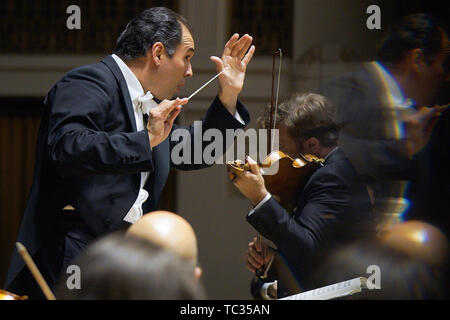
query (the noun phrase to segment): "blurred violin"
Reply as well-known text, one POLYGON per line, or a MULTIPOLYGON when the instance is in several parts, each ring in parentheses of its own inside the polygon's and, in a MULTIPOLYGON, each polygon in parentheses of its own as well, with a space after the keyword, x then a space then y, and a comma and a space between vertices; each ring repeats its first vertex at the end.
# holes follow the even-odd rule
POLYGON ((28 297, 26 296, 21 296, 8 292, 9 291, 0 290, 0 300, 28 300, 28 297))

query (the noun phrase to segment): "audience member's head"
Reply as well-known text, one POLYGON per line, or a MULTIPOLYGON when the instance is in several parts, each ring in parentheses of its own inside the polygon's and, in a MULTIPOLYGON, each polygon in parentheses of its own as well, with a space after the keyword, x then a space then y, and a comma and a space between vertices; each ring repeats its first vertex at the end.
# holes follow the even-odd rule
POLYGON ((446 286, 446 259, 448 242, 444 235, 436 228, 428 224, 420 222, 406 222, 393 227, 379 238, 368 241, 356 242, 329 253, 322 263, 322 267, 318 269, 313 278, 323 286, 348 280, 358 277, 370 278, 373 274, 373 269, 368 269, 371 265, 379 268, 381 290, 366 290, 353 296, 346 297, 350 299, 436 299, 447 298, 446 286))
POLYGON ((192 267, 186 261, 175 254, 152 243, 147 240, 134 237, 126 237, 121 233, 116 233, 105 237, 95 242, 77 257, 73 264, 78 266, 80 271, 81 288, 69 290, 66 285, 67 281, 65 277, 61 278, 56 293, 57 299, 100 300, 130 299, 134 300, 141 299, 145 300, 182 299, 192 300, 197 299, 205 299, 205 293, 201 284, 192 277, 192 267))
POLYGON ((199 279, 201 275, 201 268, 197 266, 198 260, 198 254, 197 239, 193 229, 189 222, 180 216, 174 213, 166 211, 156 211, 146 214, 134 224, 128 228, 126 235, 145 239, 170 251, 191 262, 194 267, 195 278, 199 279))
POLYGON ((380 236, 380 240, 383 245, 405 254, 433 266, 442 267, 448 256, 448 241, 445 235, 437 228, 431 224, 420 221, 407 221, 405 222, 396 224, 382 234, 380 236))

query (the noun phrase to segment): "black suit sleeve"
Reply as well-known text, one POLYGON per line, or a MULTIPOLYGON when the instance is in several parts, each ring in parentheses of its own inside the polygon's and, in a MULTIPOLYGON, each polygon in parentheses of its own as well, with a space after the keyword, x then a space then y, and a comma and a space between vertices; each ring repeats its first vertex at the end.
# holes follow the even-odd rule
POLYGON ((239 100, 236 108, 245 124, 240 123, 222 104, 219 98, 216 97, 209 108, 204 118, 187 127, 182 127, 174 125, 173 129, 169 137, 170 141, 171 163, 172 168, 183 170, 190 170, 199 169, 213 165, 216 160, 231 146, 234 141, 234 137, 227 139, 227 129, 235 130, 244 128, 250 121, 250 117, 248 112, 239 100))
POLYGON ((112 96, 118 97, 108 92, 110 84, 102 78, 101 74, 92 70, 86 70, 73 72, 55 86, 47 98, 47 102, 50 106, 50 112, 47 145, 49 156, 60 173, 65 176, 72 176, 98 174, 132 173, 144 171, 153 171, 153 164, 147 131, 133 132, 122 132, 113 134, 106 131, 112 113, 122 111, 120 101, 112 101, 112 96))
POLYGON ((274 243, 286 259, 293 265, 298 265, 322 243, 327 239, 334 236, 339 222, 343 217, 348 209, 350 198, 350 194, 348 185, 336 175, 329 173, 321 173, 312 178, 303 191, 305 205, 300 212, 295 212, 292 217, 273 197, 247 217, 248 222, 259 232, 274 243))

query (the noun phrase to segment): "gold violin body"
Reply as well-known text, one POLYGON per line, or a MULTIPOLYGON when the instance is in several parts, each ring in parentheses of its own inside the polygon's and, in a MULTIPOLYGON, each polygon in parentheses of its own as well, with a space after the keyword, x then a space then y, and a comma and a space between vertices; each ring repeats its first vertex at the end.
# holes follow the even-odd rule
MULTIPOLYGON (((287 155, 281 151, 272 151, 259 166, 260 171, 264 179, 266 188, 280 203, 283 207, 287 209, 291 207, 293 199, 297 190, 305 185, 309 178, 319 167, 323 165, 324 160, 311 155, 302 155, 298 158, 294 159, 287 155)), ((227 162, 227 168, 229 173, 239 175, 246 171, 250 171, 249 165, 239 160, 227 162)))

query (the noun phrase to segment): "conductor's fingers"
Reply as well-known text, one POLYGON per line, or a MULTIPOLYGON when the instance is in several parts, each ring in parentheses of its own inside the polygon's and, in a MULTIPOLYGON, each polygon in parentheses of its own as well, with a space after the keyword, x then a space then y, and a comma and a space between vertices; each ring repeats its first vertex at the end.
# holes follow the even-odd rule
POLYGON ((233 47, 238 40, 239 39, 239 35, 240 34, 236 33, 234 34, 233 34, 225 45, 223 53, 224 56, 228 56, 231 55, 231 54, 233 47))
POLYGON ((249 50, 245 56, 242 61, 243 62, 246 67, 252 58, 255 52, 255 47, 256 46, 252 45, 249 50))
POLYGON ((174 121, 180 113, 181 111, 181 106, 177 106, 171 114, 169 118, 167 120, 170 126, 172 127, 174 121))
POLYGON ((188 99, 187 98, 179 99, 181 98, 177 98, 174 100, 164 100, 159 104, 158 108, 160 108, 160 112, 162 112, 163 116, 166 117, 178 106, 185 105, 188 101, 188 99))

